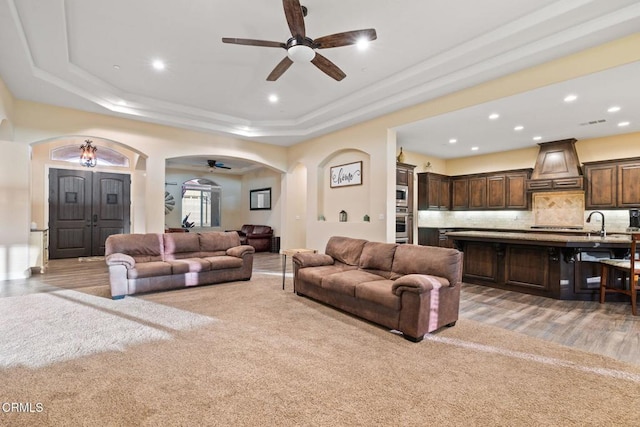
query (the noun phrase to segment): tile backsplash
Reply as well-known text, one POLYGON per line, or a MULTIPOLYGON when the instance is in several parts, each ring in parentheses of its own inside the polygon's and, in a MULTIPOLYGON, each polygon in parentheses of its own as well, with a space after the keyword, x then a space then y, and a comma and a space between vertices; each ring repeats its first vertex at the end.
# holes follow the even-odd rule
MULTIPOLYGON (((495 211, 418 211, 417 216, 418 227, 424 227, 445 228, 450 227, 488 229, 494 228, 505 229, 518 229, 529 228, 535 224, 533 211, 505 210, 495 211)), ((629 210, 603 210, 607 232, 624 232, 629 225, 629 210)), ((583 211, 583 221, 582 226, 586 229, 600 230, 600 220, 599 216, 593 218, 591 223, 586 223, 586 219, 591 211, 583 211)))

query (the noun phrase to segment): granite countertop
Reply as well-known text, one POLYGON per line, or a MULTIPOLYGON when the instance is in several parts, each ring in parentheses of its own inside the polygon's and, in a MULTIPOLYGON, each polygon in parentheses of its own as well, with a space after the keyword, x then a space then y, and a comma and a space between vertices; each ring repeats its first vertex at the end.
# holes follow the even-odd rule
POLYGON ((581 231, 580 234, 563 234, 558 232, 554 233, 545 230, 540 232, 534 231, 501 231, 481 230, 458 231, 452 231, 444 233, 449 237, 455 239, 457 236, 461 240, 494 240, 507 241, 516 240, 526 244, 556 244, 557 246, 588 247, 596 247, 602 245, 623 247, 630 245, 631 239, 629 235, 625 233, 615 233, 609 234, 605 237, 599 236, 599 231, 593 232, 588 236, 589 231, 581 231))

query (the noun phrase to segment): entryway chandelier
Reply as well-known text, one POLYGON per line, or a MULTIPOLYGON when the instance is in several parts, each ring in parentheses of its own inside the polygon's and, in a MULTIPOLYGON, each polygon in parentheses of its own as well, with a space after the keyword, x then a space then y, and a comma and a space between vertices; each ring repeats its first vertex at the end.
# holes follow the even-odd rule
POLYGON ((81 152, 80 159, 80 165, 87 167, 95 167, 97 163, 97 154, 96 156, 97 147, 92 146, 92 141, 87 139, 84 144, 80 147, 81 152))

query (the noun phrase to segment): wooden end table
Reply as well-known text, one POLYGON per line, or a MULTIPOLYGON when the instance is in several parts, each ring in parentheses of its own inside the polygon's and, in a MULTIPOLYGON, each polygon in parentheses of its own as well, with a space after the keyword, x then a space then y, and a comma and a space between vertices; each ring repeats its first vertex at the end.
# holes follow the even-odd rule
MULTIPOLYGON (((297 253, 317 253, 317 250, 313 249, 299 248, 294 249, 281 249, 279 254, 283 255, 282 272, 282 288, 284 291, 285 287, 286 263, 286 259, 288 255, 291 256, 295 255, 297 253)), ((295 279, 294 282, 294 286, 293 290, 295 293, 295 279)))

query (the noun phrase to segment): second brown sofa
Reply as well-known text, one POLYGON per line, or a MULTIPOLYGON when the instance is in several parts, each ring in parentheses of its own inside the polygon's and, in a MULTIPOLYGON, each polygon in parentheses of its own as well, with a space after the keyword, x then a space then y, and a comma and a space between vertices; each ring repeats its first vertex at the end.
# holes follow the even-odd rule
POLYGON ((335 236, 328 241, 324 254, 300 253, 294 255, 294 288, 297 294, 307 296, 391 329, 402 332, 406 339, 416 342, 422 340, 425 334, 446 326, 453 326, 458 318, 462 270, 462 253, 458 250, 440 247, 372 242, 366 240, 335 236))

